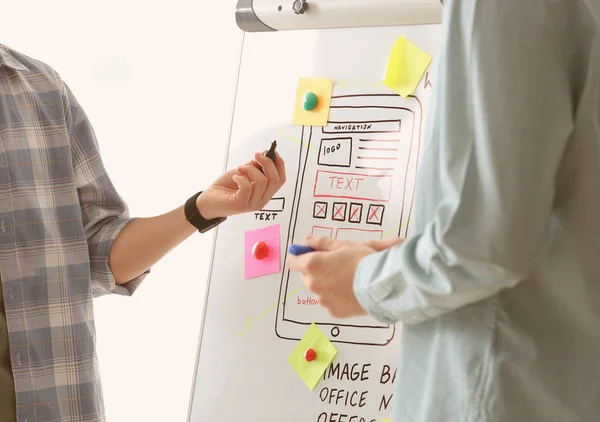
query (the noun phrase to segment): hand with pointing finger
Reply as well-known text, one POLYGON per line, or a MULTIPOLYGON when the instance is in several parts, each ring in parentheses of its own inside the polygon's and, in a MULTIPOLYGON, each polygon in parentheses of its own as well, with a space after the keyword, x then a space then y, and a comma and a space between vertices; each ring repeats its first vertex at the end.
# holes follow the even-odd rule
POLYGON ((277 153, 274 161, 267 157, 261 152, 257 152, 253 160, 223 174, 197 198, 197 204, 200 214, 207 219, 229 216, 259 210, 265 206, 286 181, 285 163, 277 153))

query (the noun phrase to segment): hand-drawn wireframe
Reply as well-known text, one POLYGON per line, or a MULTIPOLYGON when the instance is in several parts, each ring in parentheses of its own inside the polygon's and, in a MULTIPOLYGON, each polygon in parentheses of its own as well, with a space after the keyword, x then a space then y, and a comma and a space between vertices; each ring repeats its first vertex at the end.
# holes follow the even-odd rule
MULTIPOLYGON (((298 160, 298 170, 286 247, 293 243, 303 243, 304 236, 312 233, 319 236, 334 236, 339 239, 354 241, 376 240, 386 236, 407 236, 413 203, 416 174, 420 152, 422 124, 422 109, 420 100, 415 96, 405 99, 395 94, 355 94, 333 96, 328 124, 324 127, 303 127, 298 160)), ((278 338, 299 341, 309 325, 313 322, 323 330, 333 342, 363 345, 386 346, 393 338, 397 328, 393 325, 386 325, 368 316, 341 320, 331 317, 306 289, 288 298, 288 293, 302 286, 299 274, 290 271, 284 260, 275 329, 278 338)))

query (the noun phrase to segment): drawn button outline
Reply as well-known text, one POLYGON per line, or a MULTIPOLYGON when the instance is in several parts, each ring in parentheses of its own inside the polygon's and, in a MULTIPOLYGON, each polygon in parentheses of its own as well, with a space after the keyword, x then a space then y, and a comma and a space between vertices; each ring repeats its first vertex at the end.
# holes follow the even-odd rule
POLYGON ((349 213, 348 220, 350 223, 354 223, 356 224, 361 223, 362 220, 363 204, 359 203, 352 202, 351 204, 350 202, 350 209, 349 213), (358 211, 354 210, 352 210, 358 207, 358 211))
POLYGON ((381 226, 383 222, 383 217, 385 210, 385 205, 381 204, 370 204, 367 214, 367 218, 366 223, 368 224, 377 225, 381 226), (380 209, 381 211, 381 215, 378 215, 380 209), (372 218, 375 217, 375 219, 372 218))
POLYGON ((322 237, 327 237, 332 238, 333 236, 333 229, 332 227, 320 226, 313 226, 312 230, 312 234, 313 236, 322 237), (329 232, 328 236, 325 236, 321 234, 316 234, 314 233, 318 231, 319 228, 322 231, 327 231, 329 232))
POLYGON ((332 220, 339 221, 345 221, 346 219, 347 207, 347 203, 345 202, 335 202, 333 203, 332 212, 332 220), (335 208, 339 206, 343 206, 343 216, 339 211, 339 207, 338 210, 337 212, 335 208), (340 215, 340 217, 336 216, 340 215))
POLYGON ((274 197, 259 211, 264 212, 283 212, 285 208, 285 197, 274 197))
POLYGON ((328 204, 327 202, 319 201, 315 201, 313 208, 313 218, 322 219, 326 219, 327 215, 328 204))

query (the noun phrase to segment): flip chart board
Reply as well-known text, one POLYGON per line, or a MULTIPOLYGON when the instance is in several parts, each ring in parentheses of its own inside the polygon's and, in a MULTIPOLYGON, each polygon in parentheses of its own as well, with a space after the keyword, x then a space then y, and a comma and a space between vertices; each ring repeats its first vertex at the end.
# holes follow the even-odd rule
MULTIPOLYGON (((248 161, 255 151, 266 150, 274 139, 286 163, 287 183, 261 212, 233 217, 218 228, 189 416, 191 422, 220 421, 380 422, 389 416, 402 327, 384 324, 367 316, 341 320, 332 318, 302 284, 299 276, 286 268, 286 250, 291 243, 301 243, 306 233, 355 241, 410 235, 416 174, 425 142, 424 134, 432 89, 435 84, 435 58, 440 36, 438 25, 319 30, 245 34, 226 168, 248 161), (300 78, 327 78, 333 82, 328 116, 324 126, 292 125, 300 78), (410 94, 402 96, 384 83, 392 50, 401 36, 434 60, 430 64, 419 55, 419 63, 409 62, 411 74, 420 73, 410 94), (280 266, 262 276, 245 278, 248 233, 278 225, 280 249, 268 251, 278 255, 280 266), (295 350, 299 344, 315 345, 334 358, 312 391, 298 374, 306 364, 300 362, 295 369, 290 362, 303 358, 302 350, 295 350), (307 332, 318 337, 306 340, 307 332)), ((405 94, 410 81, 395 78, 405 94)), ((402 72, 402 60, 391 63, 402 72)))

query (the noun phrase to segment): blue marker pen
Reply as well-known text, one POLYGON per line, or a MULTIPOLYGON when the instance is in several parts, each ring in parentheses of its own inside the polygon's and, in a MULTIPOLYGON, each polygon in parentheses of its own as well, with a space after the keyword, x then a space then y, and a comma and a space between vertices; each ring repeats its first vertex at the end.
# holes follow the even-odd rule
POLYGON ((315 250, 308 246, 303 245, 292 244, 289 248, 289 253, 293 255, 300 255, 311 252, 315 252, 313 251, 315 250))

